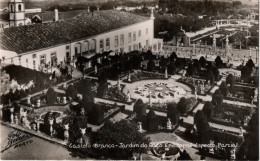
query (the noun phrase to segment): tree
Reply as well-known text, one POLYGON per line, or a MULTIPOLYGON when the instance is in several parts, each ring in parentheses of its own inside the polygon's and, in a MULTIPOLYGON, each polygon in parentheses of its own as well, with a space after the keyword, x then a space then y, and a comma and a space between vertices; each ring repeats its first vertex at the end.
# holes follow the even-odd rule
POLYGON ((176 61, 178 57, 177 56, 175 52, 171 52, 173 53, 170 55, 170 62, 172 62, 172 63, 176 61))
POLYGON ((153 60, 152 59, 148 61, 147 66, 147 70, 149 71, 153 71, 155 67, 155 64, 153 60))
POLYGON ((202 110, 204 114, 205 117, 206 115, 208 121, 209 120, 212 118, 214 110, 213 111, 213 107, 211 103, 212 102, 207 101, 204 105, 202 110))
POLYGON ((186 71, 187 75, 191 77, 195 74, 195 69, 193 65, 191 64, 190 63, 186 71))
POLYGON ((98 84, 103 84, 107 83, 107 78, 108 80, 107 76, 107 72, 102 72, 98 77, 98 84))
POLYGON ((246 66, 250 68, 251 70, 254 66, 255 68, 255 65, 253 61, 251 60, 253 59, 249 59, 247 63, 246 62, 246 66))
POLYGON ((172 75, 176 74, 176 65, 175 64, 171 62, 168 66, 168 73, 172 75))
POLYGON ((184 97, 183 96, 177 104, 177 108, 178 110, 181 114, 185 114, 187 111, 188 110, 187 105, 187 99, 184 97))
POLYGON ((75 85, 69 85, 66 91, 66 95, 69 99, 70 96, 73 100, 74 99, 77 97, 77 89, 73 86, 75 85))
POLYGON ((207 82, 210 81, 210 84, 213 85, 215 81, 215 77, 212 71, 210 70, 211 71, 207 72, 206 79, 207 82))
POLYGON ((141 65, 141 63, 142 59, 140 55, 134 55, 132 58, 132 62, 131 60, 133 68, 136 69, 140 69, 141 65))
POLYGON ((117 122, 113 123, 109 121, 105 122, 105 123, 98 131, 93 133, 90 138, 90 141, 91 145, 99 144, 106 145, 114 145, 113 147, 107 148, 92 148, 94 153, 98 156, 102 156, 106 158, 117 159, 130 159, 130 158, 133 154, 134 153, 140 153, 138 154, 144 153, 148 151, 148 147, 138 147, 136 146, 132 148, 120 148, 120 146, 124 144, 125 145, 137 144, 139 145, 143 144, 145 145, 149 145, 150 141, 150 139, 146 137, 144 133, 140 133, 138 130, 137 126, 135 123, 128 120, 122 120, 117 122))
POLYGON ((223 62, 220 56, 217 56, 215 60, 216 65, 218 68, 223 66, 223 62))
POLYGON ((145 59, 148 60, 152 60, 153 59, 153 55, 151 51, 152 50, 148 50, 145 55, 145 59))
POLYGON ((220 86, 219 85, 219 89, 222 94, 222 95, 226 97, 228 93, 228 88, 226 84, 226 82, 222 82, 220 86))
POLYGON ((233 87, 235 83, 235 79, 233 75, 231 74, 229 74, 226 78, 226 84, 229 84, 231 88, 233 87))
POLYGON ((154 132, 158 131, 159 121, 158 117, 155 113, 154 110, 151 109, 148 113, 146 117, 146 121, 147 129, 150 131, 156 131, 154 132))
POLYGON ((141 99, 138 99, 134 105, 133 110, 133 112, 137 114, 138 117, 141 117, 146 115, 146 106, 141 99))
POLYGON ((204 114, 202 111, 203 110, 198 110, 195 115, 194 118, 194 124, 196 125, 197 129, 198 136, 200 144, 201 143, 209 143, 210 137, 210 133, 211 129, 207 120, 207 116, 206 118, 204 114))
POLYGON ((97 89, 97 97, 103 98, 106 94, 108 91, 108 87, 107 83, 103 83, 99 84, 99 85, 97 89))
POLYGON ((204 68, 206 67, 206 58, 205 60, 204 56, 201 56, 199 60, 200 66, 204 68))
POLYGON ((171 103, 167 105, 167 118, 170 118, 171 121, 174 125, 178 123, 179 119, 179 114, 180 116, 179 112, 176 107, 176 104, 172 103, 171 103))
POLYGON ((165 58, 163 57, 165 56, 162 56, 159 62, 159 64, 162 70, 162 73, 164 71, 167 65, 167 62, 165 58))
POLYGON ((252 72, 253 72, 252 68, 248 67, 249 66, 244 66, 241 71, 241 79, 243 79, 245 83, 246 82, 250 82, 252 79, 252 72))
POLYGON ((214 93, 212 97, 212 102, 211 100, 212 105, 218 106, 222 104, 223 102, 223 95, 221 93, 219 89, 217 89, 214 93))
POLYGON ((197 69, 195 70, 198 71, 202 68, 201 67, 198 59, 194 59, 196 60, 193 60, 193 67, 197 69))
POLYGON ((94 99, 94 93, 92 91, 91 86, 91 82, 88 80, 86 80, 82 79, 79 83, 80 87, 79 85, 80 88, 76 88, 79 89, 81 94, 82 94, 83 97, 82 104, 85 108, 86 106, 86 111, 89 112, 92 110, 92 107, 94 99))
POLYGON ((91 123, 96 125, 100 123, 100 122, 104 120, 104 109, 101 105, 95 104, 90 113, 88 113, 89 121, 91 123))
POLYGON ((212 70, 212 71, 214 75, 215 80, 218 81, 219 79, 220 73, 217 67, 213 67, 212 70))
POLYGON ((54 90, 53 88, 49 88, 46 94, 46 102, 48 105, 55 104, 57 98, 57 94, 54 90))

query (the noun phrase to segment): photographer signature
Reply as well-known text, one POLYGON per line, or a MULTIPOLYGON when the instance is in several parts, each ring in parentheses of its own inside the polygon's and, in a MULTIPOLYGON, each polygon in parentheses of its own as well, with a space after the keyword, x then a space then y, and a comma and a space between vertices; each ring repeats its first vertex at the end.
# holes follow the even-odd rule
POLYGON ((32 135, 24 133, 20 131, 13 131, 8 134, 8 139, 7 137, 8 142, 5 148, 0 152, 2 153, 10 148, 14 146, 14 148, 15 148, 27 145, 33 142, 33 140, 28 140, 33 137, 32 135))

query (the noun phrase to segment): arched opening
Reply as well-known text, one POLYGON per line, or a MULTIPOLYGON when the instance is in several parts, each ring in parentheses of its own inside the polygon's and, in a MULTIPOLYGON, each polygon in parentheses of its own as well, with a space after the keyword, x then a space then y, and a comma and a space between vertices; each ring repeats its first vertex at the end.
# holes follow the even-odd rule
POLYGON ((75 53, 75 55, 81 54, 81 43, 76 43, 74 47, 75 53))
POLYGON ((90 47, 89 43, 90 44, 88 40, 87 40, 83 42, 82 47, 82 52, 83 54, 87 54, 89 51, 89 45, 90 47))
POLYGON ((14 12, 13 4, 11 4, 10 7, 11 12, 14 12))
POLYGON ((18 11, 21 12, 22 10, 22 5, 20 3, 18 6, 18 11))
POLYGON ((94 39, 90 41, 89 50, 90 53, 95 52, 96 52, 96 40, 94 39))

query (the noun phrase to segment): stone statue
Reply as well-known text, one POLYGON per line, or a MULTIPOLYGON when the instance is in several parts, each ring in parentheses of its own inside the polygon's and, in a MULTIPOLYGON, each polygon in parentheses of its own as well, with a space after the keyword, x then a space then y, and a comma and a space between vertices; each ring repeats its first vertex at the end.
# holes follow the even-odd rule
POLYGON ((167 130, 172 130, 172 124, 170 118, 168 118, 167 125, 167 130))

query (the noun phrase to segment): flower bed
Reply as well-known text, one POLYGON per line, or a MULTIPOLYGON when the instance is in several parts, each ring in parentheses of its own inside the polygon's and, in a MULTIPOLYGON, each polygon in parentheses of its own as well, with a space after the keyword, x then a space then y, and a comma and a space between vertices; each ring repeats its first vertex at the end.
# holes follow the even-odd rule
POLYGON ((193 78, 184 77, 179 79, 176 81, 184 84, 188 86, 192 89, 193 92, 194 90, 193 95, 195 91, 195 87, 197 90, 197 94, 200 95, 206 96, 206 95, 210 93, 210 92, 214 87, 214 85, 211 85, 207 84, 204 80, 205 84, 204 82, 204 88, 201 84, 201 82, 199 86, 197 82, 199 81, 201 81, 199 82, 204 81, 199 79, 193 78), (202 91, 203 87, 204 89, 204 94, 202 91), (193 81, 194 79, 194 83, 193 81))
POLYGON ((121 89, 119 90, 117 86, 113 86, 108 89, 107 94, 102 98, 105 99, 106 99, 118 102, 125 103, 126 103, 127 99, 125 94, 123 92, 124 87, 125 89, 125 85, 121 85, 121 89))
POLYGON ((104 118, 99 121, 100 122, 94 123, 99 126, 100 125, 106 121, 111 118, 115 115, 121 111, 122 111, 126 108, 124 107, 126 106, 122 105, 121 106, 115 103, 113 104, 106 103, 102 102, 99 102, 95 104, 101 105, 102 109, 103 107, 104 113, 104 118))
POLYGON ((131 83, 142 80, 157 79, 169 79, 169 77, 166 78, 164 74, 151 72, 142 71, 138 70, 139 71, 134 71, 131 75, 130 73, 131 81, 127 80, 129 79, 122 80, 125 82, 131 83))
POLYGON ((27 68, 26 68, 19 66, 11 65, 6 67, 2 70, 5 70, 7 74, 11 75, 10 76, 10 80, 12 80, 12 79, 16 81, 16 88, 12 90, 14 91, 8 93, 1 96, 1 100, 4 105, 8 104, 10 99, 11 102, 16 101, 22 98, 27 96, 28 94, 32 94, 48 88, 49 88, 50 85, 54 85, 70 79, 69 75, 57 77, 53 80, 50 79, 51 75, 27 68))
MULTIPOLYGON (((194 98, 189 98, 186 100, 188 100, 186 105, 187 105, 188 108, 186 113, 185 114, 181 114, 182 116, 187 117, 191 112, 192 114, 192 112, 200 102, 194 98)), ((170 103, 153 103, 152 106, 147 106, 148 109, 153 109, 155 111, 167 113, 167 108, 168 104, 172 104, 172 102, 170 103)))
POLYGON ((238 127, 243 126, 247 126, 252 116, 255 111, 253 108, 245 107, 241 106, 239 107, 229 104, 223 104, 218 107, 214 108, 214 114, 211 120, 211 122, 217 123, 229 126, 238 127))
POLYGON ((255 95, 255 87, 251 87, 238 85, 236 85, 229 90, 229 93, 226 98, 225 96, 224 99, 235 101, 237 101, 249 103, 253 100, 252 99, 255 95))

